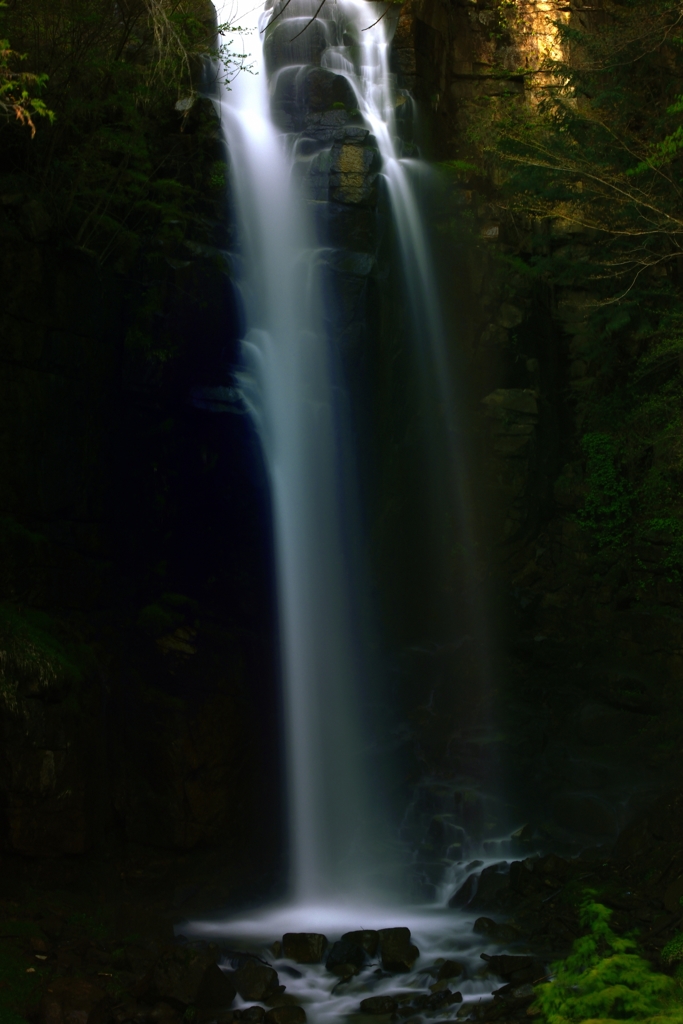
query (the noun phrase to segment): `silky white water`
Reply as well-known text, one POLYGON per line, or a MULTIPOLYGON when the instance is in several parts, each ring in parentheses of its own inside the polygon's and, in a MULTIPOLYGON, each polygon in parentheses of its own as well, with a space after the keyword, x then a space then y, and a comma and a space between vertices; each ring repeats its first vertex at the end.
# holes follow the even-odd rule
MULTIPOLYGON (((297 158, 296 138, 276 128, 270 108, 272 86, 265 71, 261 44, 267 24, 282 11, 289 40, 304 29, 301 46, 306 60, 306 25, 318 6, 307 0, 295 0, 285 9, 218 10, 219 20, 230 18, 246 30, 239 43, 256 73, 241 73, 220 94, 219 109, 228 151, 232 196, 239 240, 235 263, 243 310, 242 368, 237 376, 241 391, 259 435, 271 483, 286 734, 285 740, 289 820, 291 906, 357 905, 360 898, 387 905, 393 854, 383 832, 383 809, 366 756, 368 742, 357 694, 367 681, 355 616, 360 605, 353 553, 359 545, 352 526, 360 517, 351 504, 355 490, 347 485, 353 464, 346 386, 335 349, 324 329, 323 289, 320 269, 327 252, 315 236, 305 189, 305 159, 297 158)), ((327 0, 317 23, 326 37, 320 65, 346 78, 356 95, 358 108, 380 151, 414 328, 431 387, 435 388, 447 435, 453 432, 449 374, 439 299, 415 190, 420 161, 401 159, 395 107, 411 100, 397 94, 388 61, 392 26, 384 5, 363 0, 327 0)))
POLYGON ((323 328, 319 271, 320 260, 306 203, 294 181, 292 147, 271 122, 267 82, 260 56, 260 30, 269 17, 256 10, 240 16, 240 24, 252 28, 243 45, 253 51, 256 74, 241 73, 220 99, 221 120, 227 143, 234 204, 240 241, 238 283, 242 298, 245 327, 239 385, 260 437, 271 484, 286 730, 285 744, 288 779, 291 896, 298 903, 326 897, 342 898, 380 887, 368 878, 377 857, 378 812, 371 807, 371 784, 364 754, 365 741, 355 696, 364 679, 354 616, 353 538, 350 525, 355 517, 345 485, 349 455, 340 367, 323 328))
MULTIPOLYGON (((359 541, 353 525, 361 518, 353 504, 352 428, 339 354, 325 329, 321 268, 330 250, 315 235, 305 188, 305 157, 298 157, 295 139, 277 128, 271 116, 269 86, 262 59, 262 31, 274 14, 259 7, 249 10, 219 9, 219 17, 248 29, 238 47, 251 56, 256 74, 241 73, 217 101, 227 147, 238 242, 234 262, 243 315, 242 365, 238 375, 239 387, 259 436, 271 484, 285 717, 291 887, 286 901, 237 919, 186 924, 181 930, 186 934, 235 940, 269 957, 311 1019, 320 1024, 358 1010, 359 1000, 370 994, 424 991, 430 979, 423 971, 437 956, 457 958, 470 964, 469 979, 457 984, 466 1001, 478 1000, 490 993, 492 981, 476 976, 482 944, 472 933, 472 917, 447 909, 446 899, 468 870, 461 864, 433 906, 411 907, 390 885, 396 855, 383 830, 383 802, 371 770, 359 691, 369 681, 356 621, 361 576, 354 568, 359 541), (342 984, 320 964, 304 967, 273 958, 264 948, 287 931, 321 931, 333 942, 346 931, 408 925, 422 953, 413 971, 399 978, 375 977, 371 966, 342 984)), ((421 164, 401 158, 395 116, 396 90, 389 66, 391 23, 384 4, 357 0, 328 0, 319 17, 326 43, 321 66, 345 77, 352 86, 365 124, 377 141, 395 225, 414 335, 421 339, 425 364, 450 430, 450 398, 444 327, 414 186, 421 164)), ((318 5, 312 0, 293 0, 286 22, 292 37, 305 26, 318 5)))

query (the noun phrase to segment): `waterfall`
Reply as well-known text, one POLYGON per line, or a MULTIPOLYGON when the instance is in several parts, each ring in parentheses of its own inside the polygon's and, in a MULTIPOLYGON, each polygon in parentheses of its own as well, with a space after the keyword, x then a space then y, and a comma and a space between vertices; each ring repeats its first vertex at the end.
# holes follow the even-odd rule
MULTIPOLYGON (((338 360, 324 329, 319 251, 308 209, 294 174, 295 150, 271 120, 267 79, 260 61, 256 74, 242 74, 221 97, 221 117, 227 143, 240 242, 238 281, 244 308, 243 368, 237 379, 259 435, 271 483, 275 540, 281 656, 284 691, 288 784, 291 894, 298 903, 364 889, 369 847, 376 829, 372 821, 362 727, 355 694, 363 681, 363 669, 354 617, 354 513, 347 494, 348 434, 338 360)), ((259 56, 258 34, 271 15, 261 15, 249 38, 259 56)))
MULTIPOLYGON (((244 328, 239 386, 261 441, 271 484, 285 715, 291 894, 298 905, 379 894, 382 886, 371 880, 372 872, 389 874, 381 806, 367 754, 370 743, 359 694, 370 682, 357 620, 363 578, 357 567, 359 513, 355 503, 353 444, 342 362, 326 313, 326 270, 335 254, 314 223, 313 211, 331 195, 335 179, 331 147, 342 146, 337 168, 352 194, 342 202, 361 202, 372 150, 357 148, 358 140, 376 140, 396 230, 413 328, 423 347, 419 357, 445 419, 446 435, 455 434, 445 336, 427 243, 414 190, 420 162, 402 158, 395 117, 396 102, 411 102, 405 95, 398 97, 388 63, 393 16, 386 16, 386 5, 365 0, 327 0, 314 23, 309 24, 318 6, 313 0, 282 0, 272 8, 238 16, 240 25, 251 30, 241 45, 252 54, 257 74, 242 73, 222 93, 219 106, 226 141, 239 240, 236 279, 242 299, 244 328), (306 75, 316 64, 348 89, 358 110, 353 123, 333 108, 303 130, 297 106, 308 87, 306 75), (261 42, 265 36, 272 66, 267 74, 261 42)), ((356 261, 372 263, 372 255, 355 253, 356 261)))

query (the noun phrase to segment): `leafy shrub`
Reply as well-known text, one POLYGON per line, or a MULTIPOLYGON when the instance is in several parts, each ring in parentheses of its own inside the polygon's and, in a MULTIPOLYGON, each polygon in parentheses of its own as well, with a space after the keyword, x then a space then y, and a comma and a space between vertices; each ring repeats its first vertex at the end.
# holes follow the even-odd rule
POLYGON ((663 949, 661 955, 663 962, 670 964, 679 961, 683 961, 683 933, 679 933, 666 944, 663 949))
POLYGON ((24 683, 39 690, 70 682, 79 683, 92 667, 94 655, 90 647, 63 634, 58 624, 52 617, 41 611, 21 608, 11 604, 0 604, 0 703, 13 710, 17 705, 17 693, 20 684, 24 683))
POLYGON ((554 980, 539 987, 536 1006, 550 1024, 572 1024, 576 1022, 621 1020, 642 1021, 683 1021, 683 1008, 678 998, 680 989, 673 978, 653 971, 650 964, 636 952, 636 943, 633 938, 617 936, 608 925, 613 911, 595 901, 591 892, 584 901, 581 912, 581 923, 589 929, 587 934, 575 941, 571 953, 566 960, 553 964, 554 980))
POLYGON ((631 517, 632 493, 618 466, 619 452, 615 439, 603 433, 586 433, 581 440, 581 445, 586 457, 586 496, 582 509, 576 514, 579 521, 592 532, 601 546, 611 546, 621 541, 628 527, 631 517))
POLYGON ((138 626, 149 636, 156 639, 172 631, 194 619, 198 610, 197 602, 187 596, 173 593, 165 593, 155 602, 143 608, 138 617, 138 626))

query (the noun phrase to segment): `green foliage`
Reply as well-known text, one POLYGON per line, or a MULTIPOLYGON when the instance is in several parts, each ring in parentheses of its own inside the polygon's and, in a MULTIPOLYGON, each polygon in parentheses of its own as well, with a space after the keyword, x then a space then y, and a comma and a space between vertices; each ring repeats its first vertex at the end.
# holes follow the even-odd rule
MULTIPOLYGON (((207 240, 206 169, 212 165, 210 151, 216 148, 210 106, 197 100, 195 86, 202 62, 214 47, 211 6, 204 0, 130 0, 123 6, 105 0, 9 0, 0 14, 1 30, 26 57, 26 72, 41 86, 44 104, 54 115, 31 142, 27 135, 6 129, 0 166, 0 186, 6 194, 18 194, 41 202, 59 239, 123 270, 142 258, 147 265, 138 269, 154 280, 159 278, 159 264, 180 258, 186 239, 207 240)), ((221 54, 223 62, 234 74, 244 64, 240 55, 221 54)))
POLYGON ((663 962, 669 964, 679 961, 683 961, 683 933, 679 933, 666 944, 662 950, 661 957, 663 962))
POLYGON ((173 593, 165 593, 155 602, 143 608, 138 617, 137 624, 147 635, 155 639, 165 635, 195 619, 198 611, 197 602, 187 596, 173 593))
POLYGON ((605 0, 588 15, 557 23, 560 58, 545 57, 524 73, 526 95, 484 97, 472 117, 470 138, 478 155, 478 181, 496 182, 488 199, 510 216, 522 242, 516 259, 534 279, 587 297, 584 324, 572 343, 571 357, 591 367, 573 390, 585 436, 580 444, 586 465, 586 500, 577 517, 603 548, 655 536, 670 548, 663 563, 670 579, 680 579, 683 557, 683 222, 680 208, 683 195, 683 27, 678 0, 605 0))
POLYGON ((584 503, 576 518, 590 530, 600 546, 613 546, 621 542, 629 528, 631 517, 632 493, 620 470, 618 448, 613 438, 606 434, 598 433, 585 433, 581 440, 581 446, 586 456, 586 495, 584 503))
POLYGON ((570 955, 563 961, 553 964, 554 980, 538 987, 536 1006, 549 1024, 573 1024, 577 1022, 618 1020, 641 1021, 683 1021, 683 1008, 681 1004, 679 987, 671 977, 654 972, 649 964, 636 951, 636 943, 632 938, 617 936, 609 926, 612 911, 595 901, 591 892, 584 901, 581 912, 581 923, 588 928, 587 934, 575 941, 570 955))
POLYGON ((0 111, 7 119, 12 117, 22 125, 30 128, 31 137, 35 137, 36 127, 33 118, 38 117, 47 117, 50 121, 54 121, 54 115, 38 94, 47 82, 47 75, 17 71, 15 65, 26 59, 26 55, 18 54, 11 49, 9 41, 5 39, 0 39, 0 111))
POLYGON ((92 648, 70 637, 51 616, 38 610, 26 609, 5 602, 0 605, 0 703, 12 710, 16 710, 19 687, 24 685, 33 693, 70 683, 79 683, 94 665, 92 648))

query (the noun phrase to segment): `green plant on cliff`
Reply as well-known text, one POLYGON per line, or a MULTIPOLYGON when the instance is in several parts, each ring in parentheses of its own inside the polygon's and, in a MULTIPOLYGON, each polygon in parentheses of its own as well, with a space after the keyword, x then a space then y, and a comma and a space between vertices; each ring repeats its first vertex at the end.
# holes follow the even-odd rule
POLYGON ((633 496, 619 465, 619 451, 614 439, 610 435, 602 433, 585 433, 580 442, 586 458, 586 496, 582 507, 577 514, 577 519, 592 532, 600 546, 614 546, 620 543, 629 529, 633 496))
POLYGON ((549 1024, 576 1024, 588 1021, 651 1021, 683 1022, 683 1008, 680 987, 673 978, 653 971, 651 965, 638 954, 635 939, 618 935, 610 927, 611 910, 595 901, 595 894, 588 892, 583 903, 580 918, 588 933, 575 941, 570 956, 552 965, 554 979, 539 987, 535 1006, 549 1024))
POLYGON ((12 119, 29 128, 33 138, 36 134, 35 117, 48 117, 51 121, 55 117, 38 94, 46 85, 47 75, 18 71, 17 66, 21 61, 26 59, 26 55, 18 54, 11 48, 8 40, 0 38, 0 113, 7 119, 12 119))
MULTIPOLYGON (((0 12, 0 30, 25 57, 23 72, 40 78, 45 105, 54 113, 54 123, 46 123, 34 139, 4 126, 0 173, 0 189, 40 204, 44 232, 95 257, 101 263, 112 262, 123 270, 137 260, 178 260, 187 238, 206 242, 215 199, 204 199, 216 149, 215 130, 210 106, 197 99, 196 86, 202 65, 213 46, 213 9, 207 0, 129 0, 123 5, 104 0, 9 0, 0 12)), ((237 71, 242 61, 238 54, 232 59, 224 51, 221 58, 237 71)))
POLYGON ((0 704, 14 712, 18 705, 17 698, 20 686, 25 685, 34 693, 70 682, 79 682, 92 666, 92 651, 88 646, 63 635, 57 623, 47 614, 36 610, 22 609, 8 603, 0 604, 0 704))
POLYGON ((662 961, 667 964, 677 963, 683 961, 683 933, 679 933, 667 943, 662 950, 661 955, 662 961))
POLYGON ((519 253, 530 274, 556 289, 582 296, 584 323, 572 344, 572 358, 584 361, 583 376, 573 391, 579 408, 588 481, 587 500, 578 516, 602 546, 656 534, 670 538, 666 566, 677 574, 683 562, 683 517, 683 97, 683 24, 679 0, 608 0, 557 25, 561 57, 545 59, 522 74, 529 91, 483 99, 473 116, 470 135, 479 156, 480 178, 497 184, 488 188, 487 202, 499 209, 519 240, 519 253))

